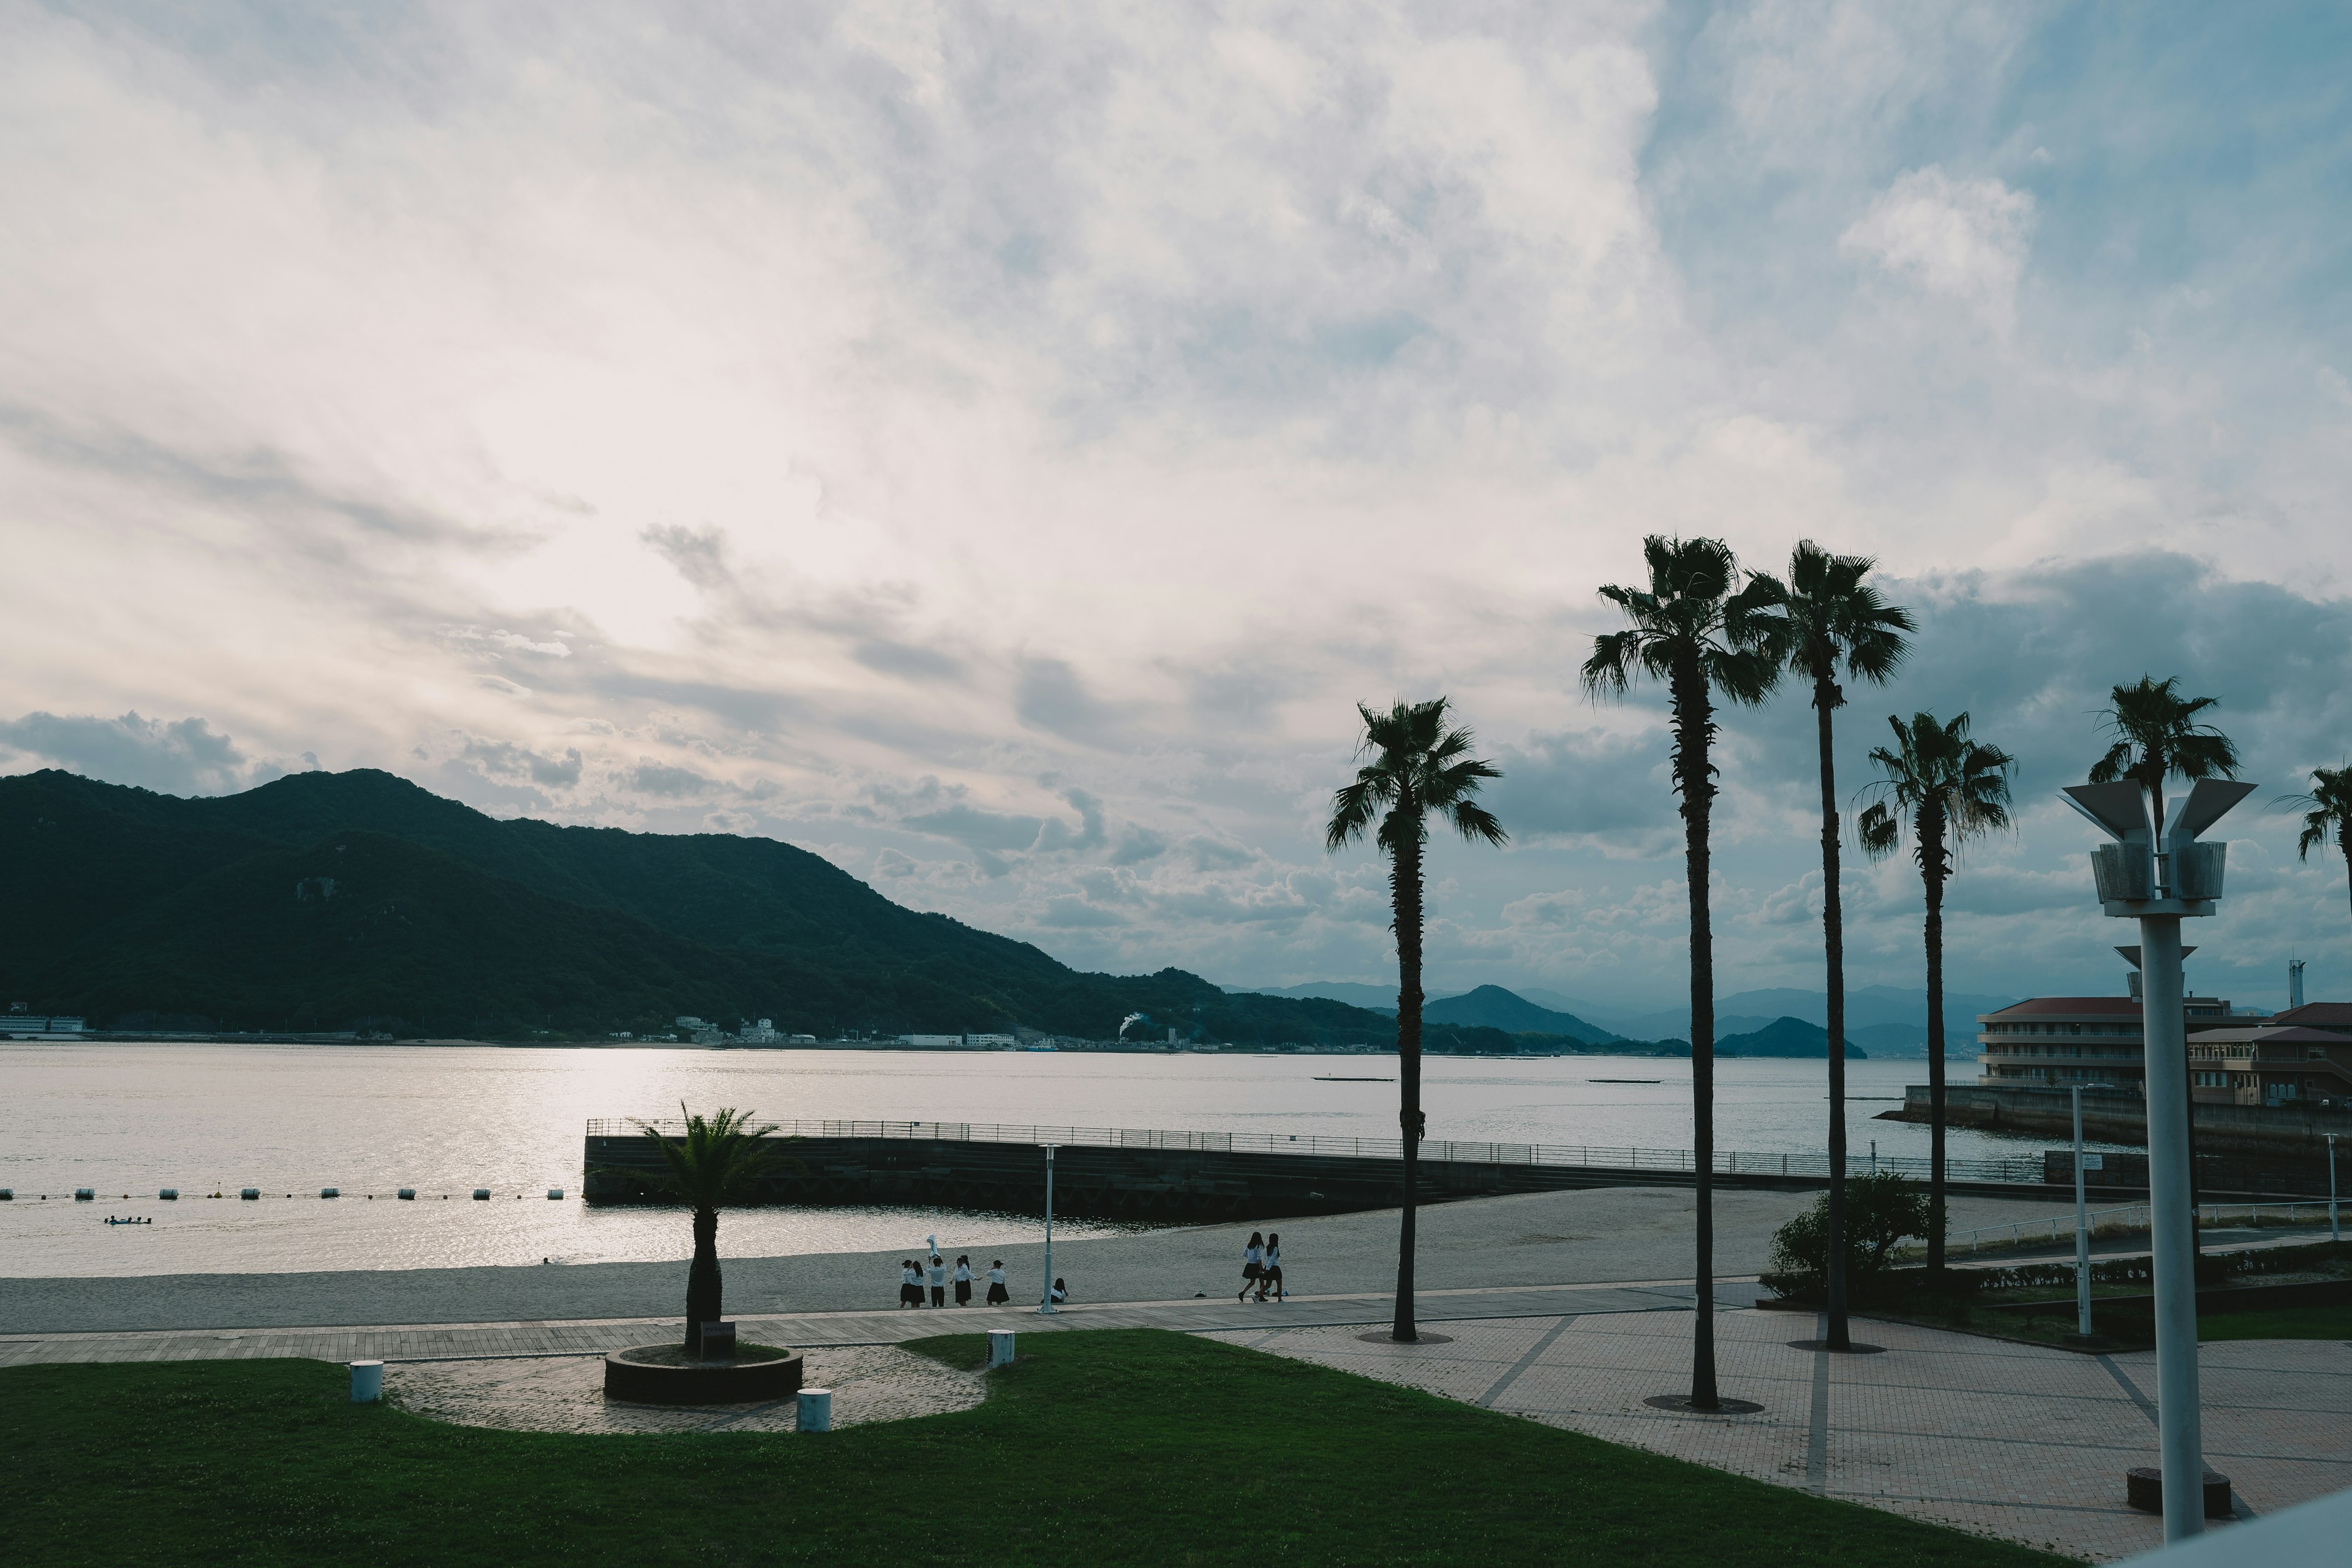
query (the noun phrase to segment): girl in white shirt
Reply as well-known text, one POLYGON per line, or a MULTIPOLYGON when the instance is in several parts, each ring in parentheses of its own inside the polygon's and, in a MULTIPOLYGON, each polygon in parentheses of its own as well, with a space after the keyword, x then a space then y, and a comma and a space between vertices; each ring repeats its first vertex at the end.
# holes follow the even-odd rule
POLYGON ((986 1304, 993 1306, 1010 1303, 1006 1272, 1001 1259, 995 1259, 988 1273, 989 1287, 986 1297, 986 1304))
POLYGON ((1265 1251, 1264 1237, 1254 1230, 1245 1247, 1243 1272, 1244 1284, 1236 1299, 1238 1302, 1247 1300, 1252 1289, 1262 1289, 1258 1282, 1262 1279, 1265 1251))
POLYGON ((903 1308, 921 1306, 921 1276, 912 1260, 902 1260, 901 1286, 899 1295, 899 1306, 903 1308))
POLYGON ((940 1255, 934 1254, 930 1257, 928 1270, 931 1308, 944 1308, 946 1300, 947 1268, 940 1255))
POLYGON ((968 1306, 971 1299, 973 1276, 968 1255, 960 1255, 952 1273, 956 1305, 960 1308, 968 1306))
POLYGON ((1267 1237, 1256 1300, 1261 1302, 1266 1300, 1270 1289, 1277 1301, 1283 1300, 1283 1284, 1278 1234, 1270 1233, 1267 1237))

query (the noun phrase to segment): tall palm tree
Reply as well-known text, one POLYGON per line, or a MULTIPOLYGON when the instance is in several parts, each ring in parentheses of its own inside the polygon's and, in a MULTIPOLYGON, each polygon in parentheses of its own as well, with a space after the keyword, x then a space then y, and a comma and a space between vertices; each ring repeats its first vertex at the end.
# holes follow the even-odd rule
POLYGON ((1833 713, 1846 702, 1840 678, 1883 686, 1907 652, 1915 623, 1907 611, 1888 603, 1867 577, 1876 563, 1868 557, 1833 554, 1809 540, 1794 546, 1773 640, 1790 674, 1810 683, 1816 724, 1822 811, 1821 847, 1823 872, 1830 1184, 1826 1215, 1828 1347, 1835 1352, 1850 1349, 1844 1237, 1846 1128, 1843 969, 1839 820, 1833 763, 1833 713))
POLYGON ((1868 755, 1881 776, 1863 792, 1880 797, 1862 814, 1857 826, 1861 847, 1876 860, 1896 849, 1907 818, 1926 892, 1925 939, 1931 1121, 1930 1218, 1927 1265, 1932 1278, 1945 1267, 1946 1095, 1942 910, 1946 885, 1955 868, 1955 851, 1969 840, 2010 826, 2011 758, 2001 748, 1972 740, 1966 711, 1946 724, 1922 710, 1908 724, 1890 714, 1896 748, 1874 747, 1868 755))
POLYGON ((649 1121, 638 1124, 661 1161, 660 1173, 649 1176, 638 1168, 617 1172, 691 1205, 694 1250, 688 1276, 684 1347, 688 1354, 700 1354, 703 1323, 719 1320, 722 1310, 722 1280, 716 1247, 719 1207, 749 1197, 759 1179, 781 1168, 797 1165, 769 1135, 778 1131, 773 1124, 755 1125, 752 1112, 724 1109, 709 1117, 686 1114, 686 1136, 673 1140, 649 1121))
MULTIPOLYGON (((2173 773, 2191 781, 2213 777, 2236 779, 2239 758, 2234 743, 2218 729, 2198 721, 2197 715, 2218 705, 2218 698, 2181 698, 2177 676, 2158 683, 2146 673, 2137 684, 2115 686, 2102 722, 2118 738, 2092 767, 2088 781, 2094 784, 2130 780, 2138 784, 2148 800, 2150 821, 2160 834, 2165 818, 2164 783, 2173 773)), ((2191 1230, 2196 1230, 2199 1191, 2195 1125, 2194 1068, 2185 1068, 2191 1230)))
POLYGON ((1392 1339, 1408 1342, 1417 1339, 1413 1300, 1417 1202, 1417 1150, 1426 1127, 1420 1095, 1423 1005, 1423 868, 1430 814, 1442 817, 1467 840, 1501 846, 1508 837, 1496 818, 1474 800, 1483 780, 1501 776, 1497 769, 1468 755, 1475 742, 1468 728, 1447 728, 1448 700, 1442 697, 1412 705, 1398 700, 1386 713, 1358 705, 1364 729, 1358 754, 1366 760, 1352 782, 1335 792, 1326 848, 1334 852, 1363 836, 1377 817, 1376 846, 1389 859, 1394 930, 1399 958, 1398 1039, 1403 1197, 1392 1339))
POLYGON ((1666 682, 1670 698, 1673 774, 1685 827, 1689 924, 1694 1163, 1696 1181, 1696 1319, 1690 1406, 1718 1409, 1713 1330, 1712 1216, 1714 1007, 1709 900, 1709 824, 1717 771, 1710 760, 1717 698, 1748 707, 1761 703, 1776 685, 1780 669, 1768 613, 1781 595, 1776 584, 1749 574, 1746 584, 1733 552, 1721 541, 1651 535, 1644 542, 1647 586, 1604 585, 1598 592, 1631 623, 1626 629, 1599 636, 1580 674, 1583 688, 1594 700, 1621 697, 1636 673, 1666 682))
POLYGON ((2308 794, 2281 797, 2277 804, 2283 806, 2307 805, 2298 843, 2298 859, 2307 860, 2311 853, 2332 841, 2347 859, 2348 872, 2352 870, 2352 765, 2333 768, 2320 767, 2312 770, 2313 788, 2308 794))

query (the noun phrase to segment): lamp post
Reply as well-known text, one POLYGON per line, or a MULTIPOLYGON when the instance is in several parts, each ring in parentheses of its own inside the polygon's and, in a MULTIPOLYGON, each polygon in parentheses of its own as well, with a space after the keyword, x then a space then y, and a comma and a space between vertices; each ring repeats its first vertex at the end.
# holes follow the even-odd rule
POLYGON ((1057 1311, 1053 1302, 1052 1226, 1053 1222, 1053 1183, 1055 1146, 1048 1144, 1045 1146, 1045 1280, 1039 1313, 1052 1316, 1057 1311))
POLYGON ((2336 1134, 2326 1134, 2328 1147, 2329 1198, 2329 1212, 2331 1242, 2341 1242, 2338 1215, 2336 1158, 2336 1134))
POLYGON ((2257 787, 2252 784, 2205 779, 2172 801, 2162 823, 2154 822, 2140 784, 2126 781, 2069 787, 2063 793, 2071 805, 2116 841, 2093 849, 2094 881, 2106 916, 2137 919, 2140 928, 2145 1084, 2164 1531, 2168 1542, 2202 1532, 2204 1486, 2199 1386, 2188 1070, 2180 920, 2210 915, 2221 894, 2226 843, 2200 843, 2199 836, 2257 787))
POLYGON ((2090 1261, 2090 1239, 2087 1223, 2084 1158, 2082 1111, 2082 1086, 2077 1082, 2071 1089, 2073 1116, 2074 1186, 2076 1204, 2076 1240, 2078 1338, 2088 1341, 2092 1334, 2090 1261))

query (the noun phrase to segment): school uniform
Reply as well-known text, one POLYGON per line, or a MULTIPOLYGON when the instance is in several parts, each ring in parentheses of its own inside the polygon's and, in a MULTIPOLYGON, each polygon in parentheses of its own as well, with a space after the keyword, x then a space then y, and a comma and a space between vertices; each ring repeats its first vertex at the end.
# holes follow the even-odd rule
POLYGON ((970 1267, 960 1261, 952 1274, 956 1304, 960 1307, 968 1305, 971 1299, 973 1276, 970 1267))
POLYGON ((920 1272, 911 1267, 903 1267, 899 1300, 900 1308, 920 1307, 922 1300, 920 1272))
POLYGON ((1261 1272, 1261 1294, 1270 1290, 1279 1293, 1282 1289, 1280 1253, 1278 1247, 1269 1247, 1265 1251, 1261 1272))
POLYGON ((946 1300, 946 1288, 947 1268, 942 1262, 934 1262, 929 1269, 930 1305, 935 1308, 943 1308, 946 1300))
POLYGON ((1001 1266, 990 1269, 988 1273, 989 1287, 986 1297, 986 1304, 992 1305, 1009 1304, 1009 1293, 1005 1270, 1001 1266))

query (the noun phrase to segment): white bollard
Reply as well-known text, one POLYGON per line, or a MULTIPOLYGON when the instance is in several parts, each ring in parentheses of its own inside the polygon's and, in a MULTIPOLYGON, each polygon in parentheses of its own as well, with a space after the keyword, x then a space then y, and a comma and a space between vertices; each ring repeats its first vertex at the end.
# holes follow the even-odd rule
POLYGON ((1015 1351, 1015 1331, 1004 1330, 991 1330, 988 1334, 988 1357, 986 1365, 990 1370, 1013 1363, 1015 1351))
POLYGON ((351 1402, 355 1403, 377 1403, 382 1397, 383 1363, 380 1360, 362 1360, 348 1363, 351 1375, 351 1402))
POLYGON ((798 1392, 796 1403, 796 1430, 802 1433, 817 1433, 829 1432, 831 1428, 831 1390, 820 1388, 803 1388, 798 1392))

